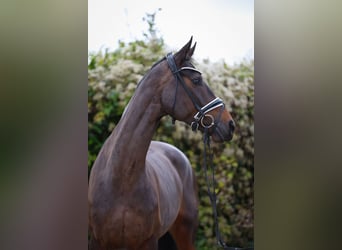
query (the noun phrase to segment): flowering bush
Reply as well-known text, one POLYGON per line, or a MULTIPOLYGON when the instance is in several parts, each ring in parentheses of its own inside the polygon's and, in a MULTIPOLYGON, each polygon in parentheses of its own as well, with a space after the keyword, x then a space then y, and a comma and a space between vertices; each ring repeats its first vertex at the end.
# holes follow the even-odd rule
MULTIPOLYGON (((203 75, 213 92, 222 99, 231 113, 236 123, 236 132, 232 141, 225 144, 212 144, 216 174, 219 218, 220 228, 223 239, 231 245, 246 246, 253 244, 253 213, 254 209, 253 194, 254 170, 254 62, 243 62, 239 65, 229 66, 223 61, 214 63, 206 60, 195 65, 202 71, 203 75)), ((152 65, 167 53, 163 40, 155 37, 144 40, 139 40, 126 44, 120 41, 118 49, 112 52, 106 51, 89 55, 88 76, 89 83, 88 92, 88 167, 89 171, 103 143, 117 124, 125 107, 133 93, 139 81, 152 65)), ((206 192, 206 185, 201 166, 203 162, 203 146, 201 133, 193 133, 186 124, 179 122, 173 125, 170 117, 164 117, 154 137, 155 140, 161 140, 173 144, 184 152, 188 157, 196 173, 199 187, 200 206, 199 211, 199 226, 196 243, 198 249, 215 249, 216 243, 211 205, 206 192)))

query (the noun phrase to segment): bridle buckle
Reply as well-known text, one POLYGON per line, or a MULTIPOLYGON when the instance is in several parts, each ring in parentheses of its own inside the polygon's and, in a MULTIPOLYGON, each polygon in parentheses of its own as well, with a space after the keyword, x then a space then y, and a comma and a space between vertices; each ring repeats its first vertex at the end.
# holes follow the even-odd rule
POLYGON ((194 131, 194 132, 198 130, 199 124, 197 121, 193 121, 191 124, 192 131, 194 131))

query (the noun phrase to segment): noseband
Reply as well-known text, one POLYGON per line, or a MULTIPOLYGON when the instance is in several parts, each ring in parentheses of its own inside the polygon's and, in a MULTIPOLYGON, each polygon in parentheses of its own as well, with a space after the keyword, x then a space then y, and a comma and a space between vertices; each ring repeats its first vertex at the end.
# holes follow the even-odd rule
POLYGON ((204 129, 208 129, 212 127, 217 125, 218 121, 220 118, 225 105, 222 100, 218 97, 208 103, 202 107, 197 103, 193 95, 189 89, 186 85, 180 73, 183 70, 190 70, 195 71, 201 74, 200 70, 190 67, 183 67, 178 69, 173 56, 172 53, 168 53, 166 57, 169 67, 171 71, 175 77, 177 82, 176 89, 175 97, 173 105, 173 113, 175 106, 176 100, 178 87, 178 83, 180 83, 190 98, 194 106, 198 112, 194 116, 194 121, 192 121, 191 126, 192 130, 194 131, 198 130, 200 123, 204 129), (222 107, 220 115, 218 120, 215 120, 213 116, 207 113, 219 107, 222 107), (211 122, 207 125, 204 121, 204 118, 210 118, 211 122))

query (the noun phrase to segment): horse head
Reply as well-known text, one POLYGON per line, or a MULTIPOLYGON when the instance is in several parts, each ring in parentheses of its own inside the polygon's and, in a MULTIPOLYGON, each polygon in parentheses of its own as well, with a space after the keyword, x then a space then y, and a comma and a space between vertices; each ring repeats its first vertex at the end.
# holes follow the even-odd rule
POLYGON ((166 60, 161 65, 162 69, 168 71, 159 79, 163 87, 161 98, 163 111, 173 117, 173 119, 183 121, 190 125, 194 131, 198 130, 208 132, 212 137, 215 142, 231 141, 235 127, 234 120, 226 108, 224 103, 220 98, 216 97, 203 78, 200 71, 196 69, 192 63, 191 59, 196 47, 196 42, 192 48, 192 36, 190 41, 180 50, 173 55, 170 53, 166 56, 166 60))

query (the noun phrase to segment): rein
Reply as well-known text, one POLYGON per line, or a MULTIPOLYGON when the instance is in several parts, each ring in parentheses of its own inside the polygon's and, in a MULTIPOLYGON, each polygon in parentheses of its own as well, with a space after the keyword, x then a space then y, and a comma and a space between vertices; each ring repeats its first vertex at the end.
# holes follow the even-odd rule
POLYGON ((215 190, 216 189, 215 178, 215 168, 213 164, 213 154, 211 150, 210 143, 210 136, 208 130, 209 129, 205 129, 203 138, 204 148, 204 154, 203 152, 204 159, 204 163, 203 165, 205 178, 207 186, 207 192, 210 199, 211 204, 214 217, 215 231, 217 242, 217 244, 225 250, 254 250, 254 248, 245 248, 231 247, 227 246, 225 242, 222 240, 219 228, 217 209, 216 202, 217 198, 215 190), (208 163, 211 173, 211 179, 209 179, 208 172, 208 168, 207 163, 208 163), (207 156, 207 150, 209 154, 208 158, 207 156))

